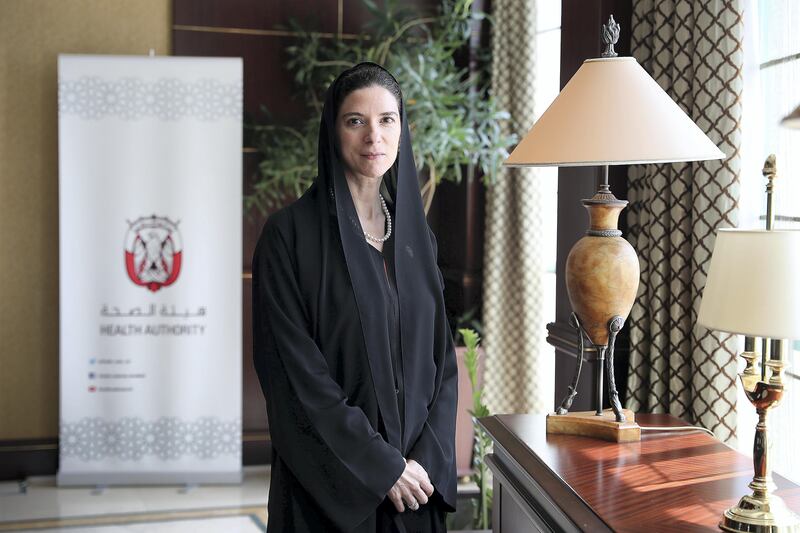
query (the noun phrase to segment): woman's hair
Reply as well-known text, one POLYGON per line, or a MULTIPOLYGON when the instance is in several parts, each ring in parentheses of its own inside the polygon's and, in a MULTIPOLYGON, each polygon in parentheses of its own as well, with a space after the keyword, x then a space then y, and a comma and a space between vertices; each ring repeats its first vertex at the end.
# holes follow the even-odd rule
POLYGON ((360 63, 342 74, 336 87, 334 95, 334 106, 335 116, 337 116, 342 102, 352 92, 366 87, 377 86, 384 88, 390 92, 395 98, 397 102, 398 108, 402 115, 402 95, 399 84, 390 73, 376 64, 372 63, 360 63))

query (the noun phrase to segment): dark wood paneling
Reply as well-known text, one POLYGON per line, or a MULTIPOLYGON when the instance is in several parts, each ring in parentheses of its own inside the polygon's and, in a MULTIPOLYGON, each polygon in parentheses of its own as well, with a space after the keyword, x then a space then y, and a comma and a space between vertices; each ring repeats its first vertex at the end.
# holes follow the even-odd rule
MULTIPOLYGON (((599 57, 602 51, 601 27, 612 13, 621 27, 620 37, 616 49, 620 56, 629 55, 630 47, 631 0, 602 0, 591 2, 579 0, 562 0, 560 81, 562 89, 586 59, 599 57)), ((602 178, 602 167, 565 167, 559 169, 557 213, 556 296, 556 311, 555 322, 548 325, 548 331, 569 331, 569 317, 572 311, 568 297, 564 275, 567 256, 573 245, 583 237, 588 226, 588 216, 580 200, 594 195, 602 178)), ((555 386, 555 404, 560 403, 572 378, 575 366, 575 355, 556 343, 555 386)), ((597 362, 589 361, 584 366, 576 400, 573 406, 573 410, 587 410, 595 408, 590 399, 595 397, 596 385, 594 377, 597 370, 597 362)), ((625 384, 627 377, 627 323, 616 344, 615 371, 616 382, 624 400, 625 384)), ((627 166, 611 166, 609 179, 614 193, 620 199, 627 199, 627 166)), ((625 230, 625 212, 622 211, 620 229, 625 230)))
POLYGON ((295 19, 304 29, 311 31, 336 33, 338 23, 338 0, 316 1, 294 1, 288 2, 241 0, 174 0, 174 25, 194 25, 237 28, 262 29, 274 29, 287 28, 289 19, 295 19))
POLYGON ((267 464, 271 462, 272 447, 270 437, 268 433, 254 432, 244 432, 242 446, 242 462, 244 466, 267 464))
MULTIPOLYGON (((253 253, 262 229, 268 215, 262 213, 257 209, 253 209, 250 213, 246 213, 243 222, 243 255, 242 262, 244 271, 248 276, 252 270, 252 259, 253 253)), ((252 184, 257 177, 258 165, 260 161, 260 155, 256 152, 252 151, 248 151, 243 154, 244 189, 245 194, 252 194, 252 184)))
MULTIPOLYGON (((430 224, 437 237, 439 254, 439 264, 445 280, 445 300, 448 316, 453 323, 468 310, 476 310, 474 318, 482 322, 483 268, 486 188, 479 168, 464 166, 463 173, 464 179, 459 183, 443 180, 438 187, 428 218, 430 224)), ((473 20, 469 46, 455 55, 456 64, 473 72, 479 69, 480 49, 490 46, 489 24, 473 20)), ((480 12, 491 9, 488 0, 475 0, 472 6, 473 11, 480 12)))
MULTIPOLYGON (((495 441, 495 450, 502 450, 508 460, 502 462, 516 472, 516 477, 530 479, 569 520, 581 531, 602 531, 608 527, 619 532, 662 531, 717 531, 717 524, 724 510, 737 503, 740 497, 752 492, 747 486, 753 476, 752 460, 703 432, 643 432, 641 442, 621 444, 578 436, 546 434, 544 415, 499 415, 479 420, 495 441)), ((780 476, 774 475, 779 493, 793 510, 800 510, 800 487, 780 476)), ((636 418, 641 426, 681 426, 685 423, 670 415, 640 414, 636 418)))
POLYGON ((29 476, 53 475, 57 472, 58 462, 58 438, 53 438, 41 439, 10 440, 0 442, 0 480, 23 480, 29 476))
MULTIPOLYGON (((368 24, 371 18, 369 11, 365 6, 363 0, 342 0, 343 12, 343 33, 348 34, 369 34, 369 29, 368 24)), ((399 6, 410 9, 418 13, 420 17, 424 17, 436 12, 440 4, 440 1, 422 0, 403 0, 405 1, 395 3, 399 6)), ((380 0, 375 3, 379 6, 383 4, 380 0)))
POLYGON ((283 124, 301 124, 307 115, 305 103, 292 85, 293 74, 285 66, 287 59, 285 48, 296 41, 296 37, 248 35, 232 33, 218 33, 177 30, 173 32, 173 47, 175 55, 190 56, 242 57, 244 66, 244 112, 251 115, 257 115, 262 104, 266 106, 277 121, 283 124))
POLYGON ((244 431, 263 431, 267 429, 266 418, 266 404, 253 363, 252 320, 252 278, 248 276, 243 281, 243 408, 242 422, 244 431))
MULTIPOLYGON (((59 457, 58 448, 59 438, 49 438, 47 439, 36 439, 5 441, 0 441, 0 481, 24 480, 29 476, 36 476, 55 475, 58 469, 59 457)), ((271 454, 271 443, 268 433, 261 431, 244 431, 242 437, 242 462, 244 466, 269 463, 271 454)))
POLYGON ((445 296, 448 315, 452 319, 461 315, 467 310, 474 307, 480 312, 482 297, 482 278, 485 189, 480 179, 465 180, 460 183, 443 180, 438 187, 428 218, 430 224, 437 237, 439 257, 438 262, 445 280, 445 296))

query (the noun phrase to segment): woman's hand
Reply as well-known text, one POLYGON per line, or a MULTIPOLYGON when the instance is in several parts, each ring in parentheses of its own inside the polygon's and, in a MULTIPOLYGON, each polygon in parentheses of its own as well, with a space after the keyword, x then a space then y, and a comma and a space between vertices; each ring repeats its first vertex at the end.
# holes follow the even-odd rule
POLYGON ((413 459, 406 462, 406 467, 400 478, 396 481, 393 487, 389 491, 387 495, 394 505, 398 512, 405 512, 405 503, 413 510, 418 509, 421 504, 426 504, 429 496, 433 495, 434 489, 424 468, 413 459))

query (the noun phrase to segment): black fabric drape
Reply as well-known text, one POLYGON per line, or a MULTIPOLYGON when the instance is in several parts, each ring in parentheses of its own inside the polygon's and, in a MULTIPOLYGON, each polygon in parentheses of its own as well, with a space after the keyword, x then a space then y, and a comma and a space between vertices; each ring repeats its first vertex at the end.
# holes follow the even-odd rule
MULTIPOLYGON (((383 300, 387 318, 386 325, 390 351, 390 357, 392 364, 392 373, 401 426, 401 437, 404 432, 404 389, 400 340, 399 298, 397 293, 396 278, 394 270, 394 235, 390 235, 388 239, 383 243, 382 251, 377 250, 374 246, 370 246, 373 267, 385 283, 381 283, 382 293, 373 296, 383 300)), ((382 419, 379 419, 379 432, 386 434, 382 419)))
POLYGON ((405 109, 401 103, 402 127, 398 159, 383 179, 382 190, 393 211, 394 266, 399 303, 404 412, 402 427, 394 384, 385 304, 379 297, 382 281, 375 269, 336 150, 333 97, 339 78, 328 89, 320 128, 317 178, 300 199, 270 216, 263 229, 253 257, 253 310, 254 364, 265 395, 273 448, 273 459, 268 510, 270 531, 377 531, 376 513, 387 504, 386 494, 405 469, 403 457, 416 460, 427 470, 436 492, 428 505, 437 505, 449 512, 455 511, 456 479, 454 448, 457 390, 457 371, 453 341, 445 313, 442 276, 436 264, 436 240, 424 216, 405 109))

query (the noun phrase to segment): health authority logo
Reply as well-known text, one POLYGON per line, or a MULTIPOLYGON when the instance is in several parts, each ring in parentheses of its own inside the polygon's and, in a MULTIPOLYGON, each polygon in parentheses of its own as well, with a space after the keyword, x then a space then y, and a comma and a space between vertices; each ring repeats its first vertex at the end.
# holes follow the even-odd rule
POLYGON ((159 217, 154 214, 149 217, 141 217, 133 222, 128 221, 129 226, 125 239, 125 263, 129 278, 137 285, 143 286, 154 292, 175 282, 179 275, 182 263, 182 240, 177 226, 178 222, 172 222, 166 217, 159 217))

